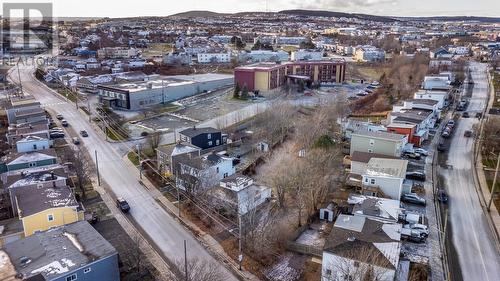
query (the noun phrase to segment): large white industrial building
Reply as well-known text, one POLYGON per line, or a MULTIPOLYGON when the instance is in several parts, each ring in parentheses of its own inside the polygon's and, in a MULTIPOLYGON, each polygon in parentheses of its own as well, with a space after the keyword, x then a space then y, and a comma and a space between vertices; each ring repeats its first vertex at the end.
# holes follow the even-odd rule
POLYGON ((210 73, 210 74, 183 75, 158 77, 144 81, 107 85, 99 85, 98 88, 99 101, 113 108, 128 110, 140 110, 158 104, 170 102, 201 93, 214 90, 234 84, 234 76, 232 75, 210 73))

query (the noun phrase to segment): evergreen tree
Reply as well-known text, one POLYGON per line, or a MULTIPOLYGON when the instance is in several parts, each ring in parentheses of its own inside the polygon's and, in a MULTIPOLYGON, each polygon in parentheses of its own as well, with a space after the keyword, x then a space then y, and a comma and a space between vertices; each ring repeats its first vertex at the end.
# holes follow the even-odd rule
POLYGON ((240 88, 238 83, 237 82, 234 89, 233 98, 234 98, 238 99, 240 96, 240 88))

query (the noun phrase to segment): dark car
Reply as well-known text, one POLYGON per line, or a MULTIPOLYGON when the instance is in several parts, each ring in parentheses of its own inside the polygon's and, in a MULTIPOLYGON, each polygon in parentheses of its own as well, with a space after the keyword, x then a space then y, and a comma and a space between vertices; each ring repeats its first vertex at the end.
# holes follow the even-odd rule
POLYGON ((442 203, 446 204, 448 200, 448 196, 445 191, 445 190, 440 189, 437 194, 437 200, 442 203))
POLYGON ((470 117, 468 112, 463 112, 462 115, 463 118, 469 118, 470 117))
POLYGON ((75 145, 79 145, 80 144, 80 140, 76 137, 75 136, 72 140, 75 145))
POLYGON ((64 127, 68 127, 69 124, 64 118, 61 122, 62 126, 64 127))
POLYGON ((64 118, 62 114, 57 114, 56 117, 58 120, 62 120, 64 118))
POLYGON ((439 152, 443 152, 446 151, 446 144, 442 141, 443 142, 439 142, 438 145, 438 150, 439 152))
POLYGON ((124 213, 128 213, 130 209, 130 207, 127 201, 124 199, 120 197, 116 199, 117 207, 124 213))
POLYGON ((407 193, 409 194, 404 194, 401 199, 403 202, 420 205, 426 206, 426 202, 425 199, 421 197, 414 193, 407 193))
POLYGON ((81 136, 84 137, 88 137, 88 133, 84 130, 83 130, 81 131, 80 132, 81 136))
POLYGON ((464 133, 464 136, 468 138, 472 136, 472 131, 468 130, 467 129, 464 133))
POLYGON ((422 172, 407 172, 406 174, 406 178, 409 179, 423 181, 427 180, 426 179, 426 175, 422 172))
POLYGON ((49 135, 51 139, 62 138, 66 137, 64 136, 66 135, 62 132, 52 132, 54 133, 50 133, 49 135))

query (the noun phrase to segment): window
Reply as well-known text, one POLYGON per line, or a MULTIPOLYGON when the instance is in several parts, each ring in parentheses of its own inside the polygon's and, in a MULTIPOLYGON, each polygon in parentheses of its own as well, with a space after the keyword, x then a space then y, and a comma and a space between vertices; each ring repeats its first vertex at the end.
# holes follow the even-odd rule
POLYGON ((217 167, 216 170, 217 173, 219 173, 219 167, 217 167))
POLYGON ((228 177, 228 173, 224 173, 223 176, 224 178, 228 177))
POLYGON ((49 214, 48 213, 47 218, 49 222, 54 221, 54 215, 53 214, 49 214))
POLYGON ((212 146, 212 141, 209 141, 208 144, 210 146, 212 146))
POLYGON ((76 273, 71 275, 70 275, 66 277, 66 281, 72 281, 77 280, 77 275, 76 273))
POLYGON ((89 267, 87 268, 85 268, 84 271, 85 274, 91 272, 91 268, 89 267))
POLYGON ((211 133, 207 134, 207 139, 211 139, 211 134, 209 134, 211 133))
POLYGON ((220 142, 217 138, 216 143, 217 146, 218 144, 219 146, 220 142))
POLYGON ((370 142, 370 146, 374 146, 374 140, 372 139, 370 139, 369 144, 370 142))
POLYGON ((373 150, 372 149, 368 149, 369 154, 370 153, 373 153, 373 150))
POLYGON ((370 182, 371 184, 375 184, 375 179, 371 179, 370 182))
POLYGON ((365 182, 368 183, 368 178, 365 178, 365 182))
POLYGON ((36 167, 36 164, 38 163, 34 162, 30 162, 29 165, 29 167, 36 167))

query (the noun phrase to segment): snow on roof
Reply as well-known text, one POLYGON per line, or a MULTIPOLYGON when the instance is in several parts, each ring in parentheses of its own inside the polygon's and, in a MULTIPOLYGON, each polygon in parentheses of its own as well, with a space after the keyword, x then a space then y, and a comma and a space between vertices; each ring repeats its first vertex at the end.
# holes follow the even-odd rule
POLYGON ((364 175, 369 176, 391 177, 400 178, 405 178, 408 162, 408 160, 375 158, 372 158, 368 163, 364 175))
POLYGON ((55 159, 55 157, 54 156, 41 153, 37 152, 32 152, 30 153, 26 153, 8 163, 8 165, 12 165, 19 164, 28 163, 37 161, 41 161, 51 159, 55 159))

